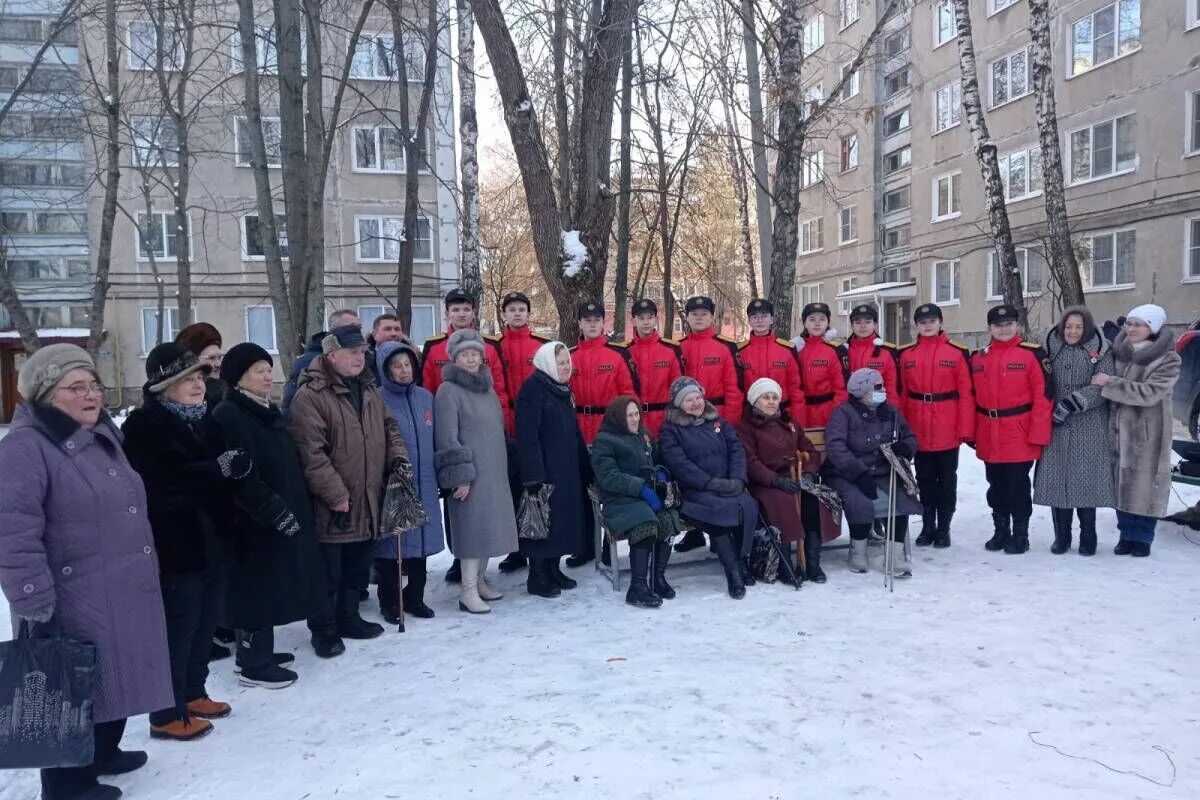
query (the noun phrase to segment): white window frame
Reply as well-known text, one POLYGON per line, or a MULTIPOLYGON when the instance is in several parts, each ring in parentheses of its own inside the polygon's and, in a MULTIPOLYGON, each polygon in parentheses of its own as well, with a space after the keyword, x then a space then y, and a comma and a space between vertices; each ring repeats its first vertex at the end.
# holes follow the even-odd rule
POLYGON ((277 343, 276 321, 273 305, 269 304, 255 304, 245 306, 243 316, 245 337, 243 341, 252 342, 264 348, 270 354, 278 354, 277 343), (270 329, 271 337, 269 346, 260 342, 255 342, 251 337, 250 315, 253 310, 266 310, 270 312, 270 329))
MULTIPOLYGON (((248 118, 237 115, 234 119, 234 166, 239 167, 250 167, 250 153, 241 153, 239 127, 248 124, 248 118)), ((267 130, 270 125, 274 125, 278 129, 277 140, 281 141, 281 122, 279 117, 272 117, 264 116, 259 118, 263 128, 264 144, 268 141, 267 130)), ((282 165, 282 155, 280 149, 279 162, 268 162, 267 169, 279 169, 282 165)), ((267 154, 269 160, 270 151, 268 147, 267 154)))
POLYGON ((1088 250, 1086 262, 1080 265, 1085 291, 1090 294, 1102 292, 1123 291, 1136 288, 1137 246, 1136 229, 1131 226, 1100 231, 1091 232, 1082 238, 1088 241, 1088 250), (1094 264, 1095 240, 1101 238, 1112 238, 1113 282, 1097 285, 1094 281, 1094 264), (1133 235, 1133 262, 1129 281, 1121 283, 1116 282, 1118 268, 1117 263, 1118 248, 1117 243, 1117 236, 1125 233, 1133 235))
MULTIPOLYGON (((263 75, 278 75, 278 45, 275 39, 275 30, 273 22, 265 25, 255 25, 256 46, 255 50, 259 73, 263 75)), ((230 37, 230 74, 241 74, 243 70, 241 47, 240 30, 235 28, 230 37)), ((302 67, 307 65, 307 46, 306 31, 301 30, 300 36, 301 58, 302 67)))
MULTIPOLYGON (((1023 297, 1035 297, 1045 291, 1046 275, 1040 275, 1042 287, 1035 291, 1030 291, 1028 287, 1029 283, 1030 255, 1035 253, 1038 258, 1041 253, 1029 247, 1017 246, 1015 248, 1017 258, 1021 262, 1023 297)), ((994 301, 1003 299, 1002 287, 996 285, 993 276, 996 270, 995 262, 996 254, 994 248, 988 250, 986 264, 987 269, 986 288, 988 301, 994 301)))
MULTIPOLYGON (((398 253, 396 258, 385 256, 385 249, 388 242, 395 241, 398 250, 401 240, 391 240, 383 236, 385 220, 396 220, 403 231, 404 214, 392 215, 384 214, 382 215, 358 215, 354 216, 355 260, 359 263, 379 263, 392 264, 398 260, 398 253), (374 239, 380 241, 380 255, 376 257, 362 257, 362 245, 368 240, 361 237, 360 232, 360 222, 374 220, 379 223, 379 236, 374 239)), ((433 228, 431 220, 426 215, 418 215, 418 226, 422 221, 428 226, 429 234, 429 246, 430 256, 422 258, 414 255, 414 263, 430 263, 434 260, 433 245, 433 228)))
MULTIPOLYGON (((136 19, 130 21, 126 27, 125 40, 127 56, 126 60, 127 68, 132 71, 152 71, 157 68, 156 59, 156 53, 152 52, 148 61, 135 54, 134 43, 134 30, 136 26, 148 26, 152 41, 157 38, 155 23, 151 20, 136 19)), ((164 31, 164 41, 170 33, 176 37, 175 45, 176 49, 174 60, 167 54, 163 54, 163 62, 168 72, 177 72, 185 59, 184 38, 179 30, 164 31)))
POLYGON ((955 306, 961 303, 961 259, 943 259, 932 262, 930 277, 930 302, 943 306, 955 306), (951 297, 947 298, 940 297, 938 291, 939 277, 938 273, 940 268, 950 268, 951 297))
POLYGON ((990 17, 1016 4, 1020 0, 986 0, 987 4, 987 16, 990 17))
POLYGON ((1066 27, 1067 44, 1066 51, 1067 80, 1091 72, 1103 66, 1140 51, 1142 47, 1141 41, 1141 0, 1113 0, 1113 1, 1071 21, 1066 27), (1095 61, 1094 51, 1095 47, 1095 15, 1110 9, 1113 15, 1113 55, 1099 62, 1095 61), (1138 6, 1138 41, 1136 46, 1121 52, 1120 9, 1127 4, 1138 6), (1092 32, 1088 45, 1089 53, 1088 57, 1090 65, 1083 68, 1077 68, 1075 27, 1086 20, 1089 24, 1092 32))
POLYGON ((1191 30, 1200 27, 1200 0, 1186 0, 1187 4, 1187 11, 1186 9, 1187 20, 1185 30, 1191 30))
POLYGON ((841 76, 846 79, 842 87, 841 100, 846 101, 858 96, 860 92, 860 84, 861 74, 859 70, 849 71, 854 62, 849 62, 841 65, 841 76), (850 77, 846 78, 848 72, 850 77))
POLYGON ((911 170, 912 164, 911 145, 905 145, 883 154, 883 167, 885 176, 895 175, 900 173, 907 169, 911 170), (907 150, 908 154, 907 162, 902 164, 894 170, 888 171, 887 166, 888 159, 892 156, 900 153, 907 150))
POLYGON ((352 138, 350 147, 352 160, 352 171, 357 173, 376 174, 405 174, 407 170, 407 155, 404 145, 402 133, 399 129, 389 125, 382 124, 378 125, 361 125, 352 127, 352 138), (400 142, 400 156, 401 166, 397 169, 388 169, 383 167, 382 141, 384 130, 394 131, 400 142), (363 131, 373 131, 373 144, 376 166, 372 167, 361 167, 358 162, 358 149, 357 145, 359 134, 363 131))
POLYGON ((1184 243, 1183 283, 1189 283, 1200 282, 1200 216, 1185 218, 1184 243), (1191 271, 1191 261, 1194 253, 1197 260, 1197 269, 1194 275, 1191 271))
MULTIPOLYGON (((254 262, 265 262, 265 255, 251 255, 248 251, 248 240, 247 221, 250 216, 259 219, 261 215, 257 211, 242 215, 239 219, 239 223, 241 243, 241 257, 243 261, 254 262)), ((288 241, 286 227, 286 216, 284 212, 279 212, 275 214, 278 230, 280 247, 285 250, 288 246, 288 241)), ((282 256, 282 260, 286 262, 289 258, 289 254, 285 252, 282 256)))
POLYGON ((932 181, 932 216, 931 221, 935 223, 954 219, 961 216, 962 170, 956 170, 951 172, 935 176, 932 181), (942 181, 947 181, 947 210, 945 214, 939 214, 940 190, 942 181))
POLYGON ((130 120, 132 144, 132 165, 137 168, 179 167, 179 143, 178 128, 175 129, 176 140, 174 149, 161 147, 159 142, 152 141, 146 129, 150 129, 149 133, 157 133, 161 139, 164 130, 175 127, 174 121, 167 116, 135 115, 130 120))
POLYGON ((805 255, 823 251, 823 217, 813 217, 800 221, 798 229, 799 255, 805 255))
POLYGON ((799 188, 806 189, 823 182, 825 175, 823 150, 818 150, 812 153, 801 155, 800 170, 801 183, 799 188))
POLYGON ((839 246, 849 245, 858 241, 858 232, 857 207, 856 203, 851 205, 837 207, 838 235, 838 242, 839 246), (847 228, 850 235, 849 238, 843 238, 843 233, 847 228), (842 216, 848 214, 848 219, 842 216))
MULTIPOLYGON (((158 310, 157 304, 153 305, 144 305, 139 307, 139 319, 141 330, 141 354, 144 358, 155 345, 151 344, 147 334, 155 327, 154 316, 158 310), (151 314, 147 321, 147 312, 151 314)), ((164 326, 164 342, 173 341, 180 331, 179 322, 178 305, 164 305, 164 311, 166 315, 164 326)), ((193 318, 195 318, 195 309, 193 305, 193 318)))
MULTIPOLYGON (((356 68, 361 64, 357 49, 366 46, 376 47, 383 40, 387 40, 389 52, 394 53, 395 49, 393 33, 385 31, 363 32, 356 43, 356 52, 352 57, 352 61, 349 78, 356 80, 391 81, 395 75, 380 74, 378 69, 380 65, 373 52, 371 74, 367 75, 355 73, 356 68)), ((420 42, 419 60, 414 61, 416 51, 411 49, 408 42, 402 41, 403 54, 406 60, 406 74, 408 83, 420 83, 424 81, 425 64, 425 44, 420 42)), ((390 65, 394 74, 397 68, 390 65)))
POLYGON ((855 170, 859 167, 861 156, 861 145, 857 131, 853 131, 847 135, 839 138, 839 174, 844 174, 855 170), (852 160, 842 158, 847 154, 853 156, 852 160))
POLYGON ((815 17, 802 23, 802 51, 805 58, 810 57, 825 45, 825 14, 819 11, 815 17))
POLYGON ((933 21, 933 46, 935 50, 946 44, 956 40, 957 36, 956 12, 953 0, 936 0, 932 5, 933 21), (950 33, 945 39, 941 39, 941 32, 942 14, 944 10, 948 10, 950 15, 950 33))
POLYGON ((989 96, 989 107, 995 109, 1024 98, 1032 93, 1032 74, 1030 60, 1031 45, 1025 45, 1024 47, 1000 57, 988 63, 987 73, 989 96), (1021 94, 1017 95, 1012 94, 1012 60, 1015 56, 1024 54, 1025 89, 1021 94), (1005 66, 1005 79, 1008 95, 1005 100, 997 102, 995 96, 995 83, 994 70, 996 65, 1003 62, 1005 66))
POLYGON ((911 184, 900 184, 885 189, 881 197, 881 212, 884 216, 888 216, 912 209, 912 189, 911 184), (888 209, 888 197, 903 190, 906 192, 906 204, 894 208, 888 209))
POLYGON ((437 307, 433 304, 421 304, 413 303, 412 308, 412 322, 407 333, 414 342, 421 341, 439 332, 439 318, 437 312, 437 307), (422 328, 427 326, 422 323, 427 323, 428 330, 423 332, 422 328))
POLYGON ((1043 193, 1041 167, 1041 144, 1032 144, 1003 153, 998 156, 998 164, 1004 190, 1006 203, 1014 203, 1037 197, 1043 193), (1023 156, 1026 166, 1025 193, 1018 195, 1012 194, 1011 180, 1009 174, 1012 161, 1016 156, 1023 156), (1030 190, 1034 183, 1033 177, 1036 173, 1038 178, 1037 183, 1039 187, 1035 190, 1030 190), (1035 174, 1034 165, 1034 153, 1037 153, 1037 161, 1039 168, 1035 174))
POLYGON ((1131 112, 1102 120, 1067 131, 1066 136, 1066 152, 1067 158, 1066 181, 1068 186, 1076 186, 1117 177, 1135 172, 1139 162, 1137 147, 1136 114, 1131 112), (1112 171, 1099 175, 1095 174, 1095 128, 1111 123, 1113 127, 1111 143, 1112 156, 1111 161, 1112 171), (1132 166, 1118 170, 1117 154, 1118 148, 1117 123, 1125 119, 1132 119, 1134 126, 1134 152, 1132 166), (1089 131, 1089 161, 1090 177, 1075 179, 1075 158, 1073 144, 1073 136, 1085 130, 1089 131))
MULTIPOLYGON (((174 211, 160 211, 154 208, 151 212, 152 216, 162 217, 162 225, 160 229, 162 232, 163 256, 155 255, 156 262, 174 262, 178 255, 169 251, 168 242, 166 237, 167 225, 174 223, 174 211)), ((136 261, 140 263, 149 263, 151 259, 143 252, 140 218, 147 213, 143 210, 139 210, 135 216, 135 238, 134 243, 136 261)), ((188 258, 194 258, 194 252, 192 238, 193 224, 190 213, 187 217, 187 236, 188 258)))
POLYGON ((839 0, 839 20, 840 26, 839 31, 844 30, 861 18, 860 0, 839 0))
MULTIPOLYGON (((1200 89, 1188 89, 1185 98, 1185 138, 1184 153, 1185 157, 1200 156, 1200 89)), ((1191 0, 1199 5, 1200 0, 1191 0)))
POLYGON ((801 106, 801 119, 809 119, 819 108, 825 98, 823 90, 823 84, 819 82, 805 89, 801 106))
MULTIPOLYGON (((840 278, 840 289, 839 294, 843 294, 856 288, 858 284, 858 276, 840 278)), ((844 317, 848 317, 852 310, 855 303, 853 299, 843 299, 839 301, 839 314, 844 317)))
POLYGON ((361 304, 357 306, 356 310, 364 331, 370 331, 373 327, 374 320, 379 316, 385 313, 389 313, 389 306, 381 303, 374 303, 370 304, 361 304), (363 310, 370 309, 370 312, 363 310))
POLYGON ((912 125, 912 109, 910 105, 905 107, 900 108, 893 112, 885 115, 884 120, 884 128, 883 135, 885 139, 898 135, 911 129, 912 125), (889 133, 886 128, 886 120, 902 114, 907 114, 907 125, 898 128, 895 132, 889 133))
POLYGON ((823 302, 822 298, 823 292, 823 283, 813 283, 801 284, 798 288, 800 293, 801 307, 813 303, 818 303, 823 302))
POLYGON ((934 92, 932 97, 933 107, 933 135, 938 135, 959 126, 962 122, 963 113, 961 92, 962 88, 961 80, 955 80, 937 88, 934 92), (942 97, 942 92, 949 90, 949 104, 950 122, 944 127, 940 127, 939 107, 942 97))

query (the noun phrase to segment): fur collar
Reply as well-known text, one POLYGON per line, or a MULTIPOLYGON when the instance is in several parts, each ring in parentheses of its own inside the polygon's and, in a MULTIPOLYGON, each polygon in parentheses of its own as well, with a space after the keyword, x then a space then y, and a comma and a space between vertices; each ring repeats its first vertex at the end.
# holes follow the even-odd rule
POLYGON ((454 383, 469 391, 477 393, 485 393, 491 391, 493 387, 493 381, 490 371, 486 365, 481 365, 479 371, 473 374, 453 363, 448 363, 443 366, 442 375, 443 381, 454 383))
MULTIPOLYGON (((1112 348, 1112 344, 1103 336, 1102 332, 1093 327, 1089 329, 1085 323, 1085 331, 1083 337, 1078 344, 1073 346, 1090 353, 1095 353, 1097 360, 1102 357, 1112 348)), ((1057 358, 1060 353, 1072 345, 1067 345, 1061 334, 1061 324, 1048 332, 1045 347, 1052 360, 1057 358)))
POLYGON ((718 419, 719 415, 715 407, 711 403, 706 402, 703 414, 699 417, 693 417, 682 410, 672 405, 666 409, 665 418, 666 422, 668 422, 685 427, 713 421, 718 419))
POLYGON ((1139 365, 1146 365, 1161 358, 1169 351, 1174 351, 1175 335, 1165 327, 1158 335, 1157 339, 1150 341, 1145 347, 1137 348, 1128 342, 1124 331, 1119 333, 1113 345, 1114 355, 1118 360, 1139 365))
POLYGON ((776 423, 786 425, 790 424, 791 420, 786 410, 781 409, 774 415, 769 417, 754 406, 747 405, 744 414, 744 421, 749 424, 755 427, 763 427, 770 424, 776 423))

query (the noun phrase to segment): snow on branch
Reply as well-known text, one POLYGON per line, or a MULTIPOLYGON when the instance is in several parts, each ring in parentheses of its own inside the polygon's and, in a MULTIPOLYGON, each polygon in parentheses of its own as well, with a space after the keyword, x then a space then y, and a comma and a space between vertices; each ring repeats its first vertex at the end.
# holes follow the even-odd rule
POLYGON ((586 246, 582 243, 580 231, 576 230, 562 231, 561 236, 563 259, 563 275, 568 278, 573 278, 578 275, 588 260, 588 252, 586 246))

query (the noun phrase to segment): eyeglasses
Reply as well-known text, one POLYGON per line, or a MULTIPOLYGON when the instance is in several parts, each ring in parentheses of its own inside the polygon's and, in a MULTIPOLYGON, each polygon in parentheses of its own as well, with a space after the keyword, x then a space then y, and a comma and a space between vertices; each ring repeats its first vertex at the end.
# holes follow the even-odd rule
POLYGON ((71 393, 77 398, 81 399, 86 397, 90 394, 95 394, 103 396, 105 388, 101 383, 93 381, 88 383, 81 382, 62 387, 58 387, 58 391, 66 391, 71 393))

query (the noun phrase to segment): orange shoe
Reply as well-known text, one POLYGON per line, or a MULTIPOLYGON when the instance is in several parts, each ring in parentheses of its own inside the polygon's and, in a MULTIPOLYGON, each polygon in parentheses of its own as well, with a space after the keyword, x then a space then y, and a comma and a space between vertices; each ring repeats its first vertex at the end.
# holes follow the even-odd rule
POLYGON ((190 719, 186 720, 175 720, 165 725, 160 726, 150 725, 150 734, 152 738, 180 741, 189 741, 203 737, 212 731, 214 726, 209 721, 202 719, 190 719))
POLYGON ((190 715, 203 719, 219 719, 229 716, 231 712, 231 706, 227 703, 213 700, 207 697, 202 697, 187 703, 187 709, 190 715))

